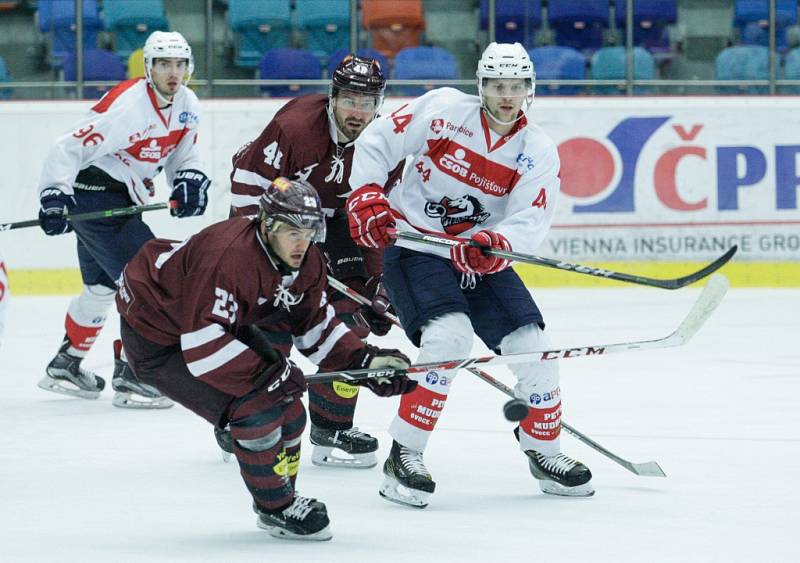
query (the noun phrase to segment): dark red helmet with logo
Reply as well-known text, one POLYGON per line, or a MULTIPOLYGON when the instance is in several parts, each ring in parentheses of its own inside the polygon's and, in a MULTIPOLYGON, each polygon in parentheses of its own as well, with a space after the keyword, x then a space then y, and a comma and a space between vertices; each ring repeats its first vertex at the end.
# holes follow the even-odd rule
POLYGON ((346 90, 367 95, 382 97, 386 86, 386 79, 378 61, 375 59, 353 55, 347 55, 337 66, 332 76, 331 95, 335 97, 339 90, 346 90))
POLYGON ((312 229, 314 232, 312 240, 317 243, 325 241, 326 227, 325 218, 318 193, 309 183, 303 180, 292 180, 282 177, 277 177, 269 186, 259 200, 259 211, 258 218, 265 223, 268 230, 272 229, 277 221, 282 222, 301 229, 312 229))

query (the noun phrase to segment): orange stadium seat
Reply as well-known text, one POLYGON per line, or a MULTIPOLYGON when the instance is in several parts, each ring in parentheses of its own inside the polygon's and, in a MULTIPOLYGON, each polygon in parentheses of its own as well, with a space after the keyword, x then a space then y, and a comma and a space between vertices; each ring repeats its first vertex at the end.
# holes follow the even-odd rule
POLYGON ((425 29, 422 0, 404 0, 400 3, 396 0, 362 0, 362 25, 370 31, 373 47, 388 57, 394 57, 401 49, 419 45, 421 32, 425 29))

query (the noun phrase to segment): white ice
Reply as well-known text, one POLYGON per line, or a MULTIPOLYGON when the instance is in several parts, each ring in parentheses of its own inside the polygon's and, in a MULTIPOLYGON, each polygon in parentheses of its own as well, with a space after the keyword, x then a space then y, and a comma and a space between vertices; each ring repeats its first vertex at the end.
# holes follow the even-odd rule
MULTIPOLYGON (((310 445, 305 441, 298 488, 302 495, 318 497, 328 505, 334 539, 326 543, 277 541, 258 529, 236 463, 223 464, 208 424, 179 406, 166 411, 132 411, 113 408, 109 389, 96 401, 67 398, 35 387, 61 338, 67 298, 14 298, 0 359, 0 561, 9 562, 231 561, 236 562, 493 561, 798 561, 797 519, 800 514, 800 329, 800 290, 732 290, 701 332, 686 347, 561 361, 565 420, 621 456, 633 461, 658 460, 668 478, 639 478, 565 434, 562 439, 563 451, 584 461, 593 470, 596 496, 586 500, 542 496, 500 410, 506 397, 465 371, 459 376, 424 458, 438 485, 427 510, 405 508, 379 499, 380 466, 369 470, 326 469, 310 465, 310 445)), ((666 291, 638 289, 544 290, 535 292, 556 345, 593 344, 661 337, 672 330, 688 310, 699 290, 666 291)), ((398 402, 362 393, 355 420, 360 428, 381 438, 380 462, 391 444, 386 430, 398 402)), ((112 369, 111 343, 117 321, 111 321, 85 363, 109 379, 112 369)), ((403 334, 396 330, 378 342, 415 353, 403 334)), ((508 371, 495 368, 492 373, 512 384, 508 371)), ((487 352, 476 339, 475 354, 487 352)))

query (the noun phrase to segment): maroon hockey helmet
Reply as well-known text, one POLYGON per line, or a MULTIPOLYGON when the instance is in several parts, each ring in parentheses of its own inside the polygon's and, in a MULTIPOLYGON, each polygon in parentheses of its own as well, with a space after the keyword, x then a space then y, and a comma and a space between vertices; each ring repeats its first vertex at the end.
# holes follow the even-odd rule
POLYGON ((304 180, 291 180, 284 177, 275 178, 259 200, 259 209, 258 218, 265 223, 268 230, 272 229, 278 221, 303 229, 310 229, 314 231, 312 239, 315 242, 324 242, 326 233, 326 223, 319 196, 314 187, 304 180))
POLYGON ((335 97, 339 90, 344 90, 382 98, 384 94, 386 79, 379 63, 376 59, 354 55, 347 55, 337 66, 333 73, 331 85, 331 97, 335 97))

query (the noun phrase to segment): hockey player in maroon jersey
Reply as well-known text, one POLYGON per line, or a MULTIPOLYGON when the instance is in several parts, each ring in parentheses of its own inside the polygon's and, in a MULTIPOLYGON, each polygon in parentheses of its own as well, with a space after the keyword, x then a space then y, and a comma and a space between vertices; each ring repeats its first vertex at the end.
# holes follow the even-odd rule
MULTIPOLYGON (((40 182, 40 223, 47 235, 58 235, 74 230, 77 237, 77 250, 84 289, 70 304, 65 319, 66 334, 59 351, 48 365, 39 387, 51 391, 95 400, 106 385, 103 378, 80 367, 81 362, 91 348, 104 324, 116 290, 116 282, 125 264, 153 234, 139 215, 70 223, 68 213, 80 213, 145 204, 153 194, 153 178, 164 170, 171 187, 172 214, 178 217, 201 215, 206 207, 210 179, 202 172, 196 141, 200 110, 196 95, 185 86, 194 69, 191 48, 180 33, 156 31, 149 36, 143 48, 146 77, 124 81, 108 92, 72 130, 56 140, 45 161, 40 182)), ((132 408, 168 408, 173 403, 153 388, 133 381, 118 339, 114 345, 115 365, 112 382, 114 406, 132 408)))
MULTIPOLYGON (((280 176, 307 180, 318 189, 326 217, 328 238, 320 246, 327 260, 330 274, 371 299, 374 308, 360 306, 332 289, 327 293, 338 317, 363 339, 371 332, 377 335, 385 335, 391 326, 381 314, 389 308, 389 301, 381 281, 381 250, 359 248, 350 237, 343 207, 347 192, 354 142, 361 132, 375 117, 381 106, 386 81, 378 63, 373 59, 347 55, 333 72, 329 95, 315 94, 299 97, 286 104, 256 139, 242 148, 233 158, 231 215, 254 214, 260 196, 273 178, 280 176)), ((358 388, 344 383, 311 385, 309 392, 313 464, 328 466, 366 468, 376 465, 377 439, 353 427, 358 388)), ((403 165, 398 165, 389 174, 384 186, 389 187, 399 179, 403 165)))
MULTIPOLYGON (((307 419, 300 399, 306 387, 304 375, 287 357, 292 344, 323 371, 353 368, 407 367, 410 361, 399 351, 368 346, 335 317, 326 295, 326 266, 322 254, 310 241, 324 241, 325 223, 318 195, 306 181, 276 178, 261 196, 258 217, 235 217, 206 228, 183 242, 156 239, 148 242, 124 269, 116 299, 121 318, 122 339, 135 376, 219 427, 229 424, 232 444, 245 483, 253 497, 258 526, 277 537, 322 540, 331 538, 325 504, 314 499, 296 495, 294 488, 299 462, 301 436, 307 419), (269 339, 287 334, 291 337, 290 344, 271 346, 269 339)), ((415 383, 406 378, 367 380, 365 384, 378 395, 389 396, 413 390, 415 383)))
MULTIPOLYGON (((549 232, 559 188, 559 159, 555 143, 524 115, 534 98, 534 67, 522 44, 491 44, 486 48, 477 66, 478 97, 450 88, 435 89, 370 125, 356 142, 347 206, 353 238, 364 246, 383 247, 393 242, 388 227, 461 240, 448 251, 400 239, 384 252, 385 282, 407 336, 420 348, 419 363, 469 357, 475 333, 489 348, 505 355, 550 348, 541 311, 508 261, 482 252, 482 248, 531 253, 549 232), (382 187, 388 171, 399 158, 413 157, 412 171, 386 196, 382 187)), ((517 429, 517 438, 532 473, 544 493, 568 496, 592 496, 591 473, 584 464, 563 454, 560 449, 561 399, 557 361, 511 365, 518 382, 514 394, 528 404, 528 414, 517 429)), ((386 499, 417 507, 425 507, 436 486, 423 461, 423 454, 459 370, 437 370, 421 376, 416 392, 402 397, 398 413, 388 429, 395 442, 384 466, 385 480, 379 492, 386 499)))

